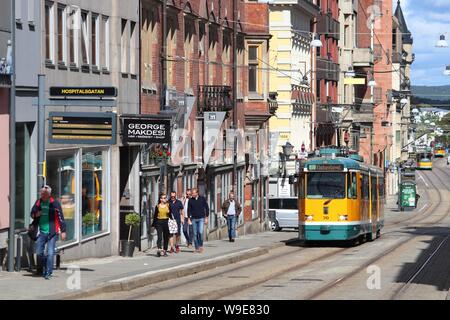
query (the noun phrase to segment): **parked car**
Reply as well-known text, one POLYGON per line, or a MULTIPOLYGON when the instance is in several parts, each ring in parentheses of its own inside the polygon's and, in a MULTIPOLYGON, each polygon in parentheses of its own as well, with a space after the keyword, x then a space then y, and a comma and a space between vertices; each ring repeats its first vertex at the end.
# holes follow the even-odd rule
POLYGON ((298 199, 293 197, 288 198, 269 198, 269 218, 272 231, 280 231, 284 228, 298 228, 298 199))

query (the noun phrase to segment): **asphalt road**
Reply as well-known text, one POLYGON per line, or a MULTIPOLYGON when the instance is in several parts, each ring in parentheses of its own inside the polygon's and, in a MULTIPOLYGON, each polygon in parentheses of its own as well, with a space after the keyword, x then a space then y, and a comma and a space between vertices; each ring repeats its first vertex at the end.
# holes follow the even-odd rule
POLYGON ((324 244, 304 247, 299 245, 284 246, 271 250, 268 254, 197 274, 144 287, 135 290, 95 296, 88 299, 238 299, 252 300, 289 299, 425 299, 441 300, 450 299, 449 289, 450 285, 450 168, 442 158, 435 161, 433 171, 421 171, 417 173, 416 179, 421 197, 417 211, 411 212, 398 212, 391 210, 386 213, 386 224, 379 239, 356 246, 339 243, 324 244))

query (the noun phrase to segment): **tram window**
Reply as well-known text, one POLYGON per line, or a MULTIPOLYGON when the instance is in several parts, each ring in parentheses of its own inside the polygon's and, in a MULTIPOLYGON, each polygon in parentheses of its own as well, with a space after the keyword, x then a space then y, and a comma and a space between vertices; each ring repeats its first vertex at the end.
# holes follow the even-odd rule
POLYGON ((379 182, 380 184, 379 190, 380 198, 383 198, 384 196, 384 187, 385 189, 384 182, 384 178, 380 178, 379 182))
POLYGON ((364 200, 368 200, 369 198, 369 180, 367 175, 363 175, 362 184, 362 197, 364 200))
POLYGON ((315 199, 328 198, 341 199, 345 198, 345 180, 346 176, 345 173, 333 172, 309 172, 307 176, 307 194, 308 198, 317 198, 315 199))
POLYGON ((357 199, 357 177, 355 172, 354 172, 347 174, 348 179, 347 180, 347 185, 348 191, 347 191, 349 200, 350 199, 357 199))

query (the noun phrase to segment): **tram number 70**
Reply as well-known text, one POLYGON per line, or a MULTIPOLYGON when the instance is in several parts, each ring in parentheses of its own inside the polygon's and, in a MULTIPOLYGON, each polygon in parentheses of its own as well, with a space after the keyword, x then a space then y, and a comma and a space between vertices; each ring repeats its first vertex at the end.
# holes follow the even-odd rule
POLYGON ((325 220, 329 220, 329 216, 328 215, 324 215, 323 218, 325 220))

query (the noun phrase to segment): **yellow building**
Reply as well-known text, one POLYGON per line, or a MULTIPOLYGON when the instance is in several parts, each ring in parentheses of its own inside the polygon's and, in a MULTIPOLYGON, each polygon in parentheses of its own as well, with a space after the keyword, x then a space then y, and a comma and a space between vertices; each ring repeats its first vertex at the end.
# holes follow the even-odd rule
MULTIPOLYGON (((314 90, 314 72, 311 72, 311 58, 315 56, 315 49, 310 47, 311 39, 311 25, 320 8, 309 1, 301 0, 295 2, 283 0, 273 0, 270 5, 270 32, 272 36, 270 46, 269 60, 270 68, 270 91, 278 93, 278 109, 275 115, 269 121, 270 131, 273 136, 278 136, 276 152, 282 152, 281 146, 289 142, 294 146, 294 153, 300 152, 302 144, 309 150, 312 132, 311 117, 315 99, 314 90)), ((271 174, 275 175, 278 170, 278 163, 272 161, 271 174)), ((288 172, 294 170, 294 163, 290 162, 288 166, 288 172)))

